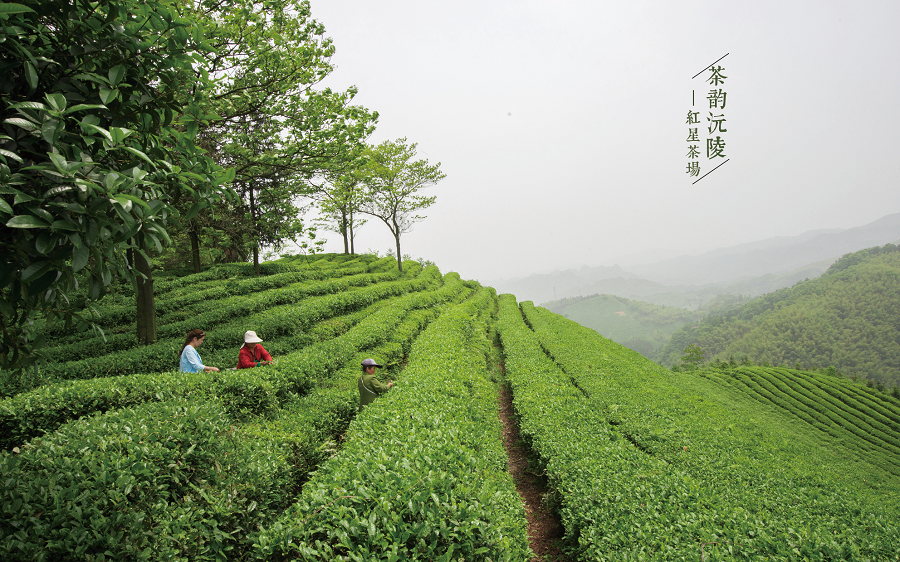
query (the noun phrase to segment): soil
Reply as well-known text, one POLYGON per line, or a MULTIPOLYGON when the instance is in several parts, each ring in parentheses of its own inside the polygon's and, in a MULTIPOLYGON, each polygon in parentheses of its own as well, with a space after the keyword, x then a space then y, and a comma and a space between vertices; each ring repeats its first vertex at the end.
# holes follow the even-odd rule
POLYGON ((503 435, 504 444, 509 457, 509 469, 517 490, 525 505, 528 524, 529 543, 536 556, 529 562, 566 562, 556 543, 563 535, 563 528, 557 516, 545 506, 543 499, 547 492, 545 479, 530 470, 528 461, 529 452, 519 437, 519 429, 513 409, 511 392, 507 385, 501 385, 499 396, 499 417, 504 426, 503 435))

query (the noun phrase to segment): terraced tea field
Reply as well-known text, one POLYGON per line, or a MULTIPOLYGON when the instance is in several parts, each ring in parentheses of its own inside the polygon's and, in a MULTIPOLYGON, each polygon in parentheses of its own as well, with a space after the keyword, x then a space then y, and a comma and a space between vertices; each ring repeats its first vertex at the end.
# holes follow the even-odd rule
POLYGON ((531 450, 534 469, 547 477, 549 502, 565 528, 561 548, 568 560, 900 560, 900 430, 900 405, 894 398, 843 380, 785 369, 743 368, 729 372, 673 373, 563 317, 437 269, 408 261, 401 275, 390 257, 326 255, 314 259, 292 258, 264 264, 258 278, 246 264, 217 267, 197 275, 156 280, 160 342, 139 347, 133 326, 133 298, 127 290, 105 299, 100 310, 106 338, 46 328, 54 339, 44 386, 0 400, 1 476, 4 484, 0 513, 0 553, 4 560, 530 560, 523 504, 508 471, 497 404, 498 385, 509 385, 522 437, 531 450), (396 387, 359 413, 356 382, 366 356, 386 366, 380 376, 396 381, 396 387), (208 332, 199 354, 222 372, 188 374, 175 371, 185 332, 196 327, 208 332), (245 330, 256 330, 276 362, 256 369, 233 370, 245 330))

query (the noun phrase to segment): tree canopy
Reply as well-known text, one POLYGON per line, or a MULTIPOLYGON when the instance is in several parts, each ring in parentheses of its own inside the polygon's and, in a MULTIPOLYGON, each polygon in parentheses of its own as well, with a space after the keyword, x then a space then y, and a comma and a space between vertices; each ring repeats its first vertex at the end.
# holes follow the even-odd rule
POLYGON ((169 240, 168 223, 174 214, 173 199, 186 194, 198 200, 214 200, 233 177, 200 151, 192 139, 197 127, 207 118, 197 101, 207 79, 193 72, 210 48, 198 23, 182 17, 169 3, 152 0, 118 0, 98 4, 61 0, 27 1, 0 5, 4 41, 0 41, 0 108, 3 130, 0 140, 0 291, 0 317, 3 349, 0 367, 18 370, 33 362, 42 337, 33 330, 35 314, 43 312, 47 319, 90 320, 82 312, 103 295, 117 273, 126 279, 134 279, 132 267, 125 259, 126 248, 146 259, 147 248, 159 249, 169 240), (84 282, 90 289, 75 293, 84 282))
POLYGON ((336 50, 323 25, 312 18, 308 1, 256 2, 249 0, 230 0, 226 2, 195 2, 190 10, 206 29, 211 50, 206 52, 201 72, 215 78, 215 85, 207 93, 205 111, 219 116, 198 131, 202 143, 219 165, 235 169, 234 189, 240 197, 221 204, 215 214, 235 220, 206 222, 208 226, 222 229, 237 257, 252 255, 257 264, 260 245, 276 248, 307 233, 297 201, 315 191, 310 182, 315 177, 338 173, 351 168, 364 148, 364 141, 373 131, 378 114, 352 103, 357 91, 353 86, 342 92, 316 87, 333 69, 331 58, 336 50))
POLYGON ((24 1, 0 4, 0 107, 3 130, 0 134, 0 338, 0 367, 20 371, 35 362, 42 339, 34 321, 96 328, 94 303, 118 280, 133 284, 137 297, 138 338, 148 344, 156 339, 151 257, 162 255, 165 246, 191 246, 190 259, 198 272, 201 242, 216 246, 222 261, 257 259, 261 245, 276 249, 289 240, 314 236, 314 229, 304 222, 302 203, 328 182, 337 188, 319 201, 325 214, 341 215, 339 227, 351 233, 363 210, 386 221, 395 237, 399 262, 400 236, 422 217, 415 212, 435 202, 417 191, 444 178, 438 167, 414 159, 416 146, 400 141, 367 148, 365 142, 374 129, 378 114, 352 102, 358 90, 334 91, 319 84, 333 69, 334 44, 311 14, 309 1, 257 2, 250 0, 113 0, 96 4, 72 0, 24 1))
POLYGON ((415 159, 416 155, 417 143, 406 144, 406 137, 393 141, 386 141, 370 148, 367 153, 368 159, 365 169, 364 181, 368 190, 359 210, 381 220, 389 229, 395 240, 398 267, 402 272, 402 263, 400 241, 402 234, 409 232, 414 224, 426 218, 416 213, 434 204, 436 196, 427 196, 420 194, 423 188, 434 185, 447 176, 440 169, 440 163, 432 165, 425 159, 415 159))

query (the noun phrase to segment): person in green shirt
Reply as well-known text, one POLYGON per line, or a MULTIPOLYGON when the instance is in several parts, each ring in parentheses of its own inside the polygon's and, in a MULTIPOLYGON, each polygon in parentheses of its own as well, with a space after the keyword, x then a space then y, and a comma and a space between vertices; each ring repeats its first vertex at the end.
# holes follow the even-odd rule
POLYGON ((358 380, 358 387, 360 394, 360 400, 359 411, 361 412, 364 407, 372 402, 381 394, 388 391, 393 385, 393 381, 385 384, 378 380, 375 373, 377 367, 382 367, 374 359, 368 358, 362 361, 362 374, 358 380))

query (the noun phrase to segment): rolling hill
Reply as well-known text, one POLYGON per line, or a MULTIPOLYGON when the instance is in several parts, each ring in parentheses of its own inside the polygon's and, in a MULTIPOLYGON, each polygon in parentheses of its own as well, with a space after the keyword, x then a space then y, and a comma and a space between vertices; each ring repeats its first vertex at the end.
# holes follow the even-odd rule
MULTIPOLYGON (((287 258, 263 264, 258 278, 249 264, 224 265, 183 277, 162 273, 156 280, 160 342, 146 347, 137 344, 133 323, 134 298, 126 286, 98 306, 106 339, 44 326, 53 343, 39 379, 15 380, 2 373, 8 396, 0 400, 0 556, 5 560, 531 560, 525 509, 509 471, 498 413, 498 388, 509 388, 520 434, 549 490, 544 500, 561 522, 560 548, 569 560, 898 560, 900 540, 900 399, 849 380, 785 368, 753 367, 675 373, 577 323, 513 296, 410 261, 399 274, 391 257, 325 255, 310 259, 287 258), (360 413, 357 383, 361 360, 369 356, 387 367, 379 374, 397 384, 360 413), (199 351, 205 364, 223 367, 221 372, 181 373, 175 370, 185 331, 201 326, 208 334, 199 351), (232 371, 244 330, 255 329, 275 359, 274 365, 232 371)), ((859 275, 865 259, 832 275, 859 275)))
POLYGON ((737 308, 709 317, 698 323, 686 325, 676 332, 659 357, 666 365, 674 364, 688 344, 697 344, 705 351, 707 361, 746 357, 755 363, 821 368, 832 366, 848 375, 855 375, 890 385, 900 384, 900 248, 891 244, 846 255, 832 265, 823 276, 755 299, 737 308))
POLYGON ((574 297, 542 304, 545 308, 592 329, 606 337, 650 358, 655 357, 678 329, 690 322, 697 322, 705 316, 705 312, 656 305, 644 302, 611 295, 593 295, 585 297, 574 297))

